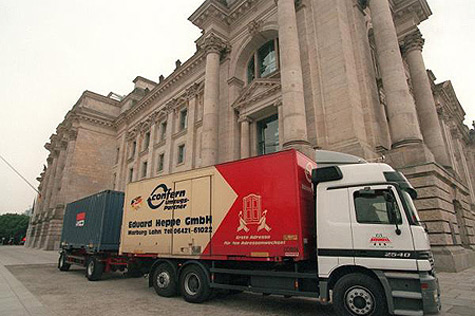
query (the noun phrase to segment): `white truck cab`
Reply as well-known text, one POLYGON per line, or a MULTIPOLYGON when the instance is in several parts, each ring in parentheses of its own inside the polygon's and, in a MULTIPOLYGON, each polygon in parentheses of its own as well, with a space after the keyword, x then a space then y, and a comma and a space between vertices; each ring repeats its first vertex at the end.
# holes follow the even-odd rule
POLYGON ((413 200, 418 195, 403 174, 385 164, 350 160, 339 164, 337 158, 333 163, 323 164, 312 173, 316 193, 317 261, 321 295, 324 300, 325 286, 337 310, 346 315, 384 315, 384 310, 395 315, 420 315, 437 313, 440 309, 440 294, 433 259, 427 234, 419 219, 413 200))

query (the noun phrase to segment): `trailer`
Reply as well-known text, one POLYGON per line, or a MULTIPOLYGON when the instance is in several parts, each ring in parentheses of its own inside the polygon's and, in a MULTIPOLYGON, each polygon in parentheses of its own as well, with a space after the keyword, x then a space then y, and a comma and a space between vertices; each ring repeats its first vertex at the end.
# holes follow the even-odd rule
MULTIPOLYGON (((130 183, 126 187, 118 252, 109 257, 131 266, 132 262, 141 272, 149 275, 149 286, 153 286, 158 295, 165 297, 180 295, 188 302, 199 303, 208 300, 214 291, 240 292, 246 291, 270 295, 297 296, 314 298, 325 304, 332 303, 338 315, 419 315, 437 313, 440 309, 440 294, 427 235, 419 220, 413 201, 417 194, 404 176, 387 165, 368 163, 355 157, 331 152, 317 153, 317 163, 294 149, 281 152, 163 176, 130 183), (322 164, 317 166, 319 156, 322 164)), ((88 261, 107 261, 101 251, 90 254, 88 261)), ((101 274, 104 267, 92 265, 99 269, 101 274)))
POLYGON ((123 212, 124 192, 106 190, 71 203, 67 205, 65 212, 62 231, 60 256, 58 262, 58 270, 67 272, 73 264, 86 267, 86 277, 91 281, 99 280, 103 272, 116 271, 126 271, 132 276, 138 276, 142 274, 135 260, 118 255, 119 248, 120 232, 123 212))

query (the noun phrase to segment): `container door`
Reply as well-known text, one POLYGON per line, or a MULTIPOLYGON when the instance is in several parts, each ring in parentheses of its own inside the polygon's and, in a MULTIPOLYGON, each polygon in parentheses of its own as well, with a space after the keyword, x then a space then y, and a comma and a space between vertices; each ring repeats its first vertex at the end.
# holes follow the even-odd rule
POLYGON ((192 208, 192 216, 188 223, 191 233, 191 253, 194 255, 201 255, 210 241, 212 232, 211 213, 211 177, 204 177, 202 178, 192 180, 192 198, 191 202, 192 208))
POLYGON ((352 252, 355 258, 355 263, 369 268, 388 269, 417 270, 412 234, 400 200, 397 192, 394 187, 386 185, 376 185, 378 186, 349 188, 350 210, 350 216, 352 223, 352 230, 354 245, 354 251, 352 252), (391 222, 391 209, 395 209, 396 220, 397 224, 391 222), (392 200, 389 206, 388 199, 392 200))
POLYGON ((172 242, 173 255, 200 255, 206 247, 210 240, 211 228, 210 205, 210 177, 199 178, 175 183, 175 192, 181 192, 180 196, 175 197, 175 208, 173 212, 173 217, 176 221, 176 225, 173 229, 173 244, 172 242))

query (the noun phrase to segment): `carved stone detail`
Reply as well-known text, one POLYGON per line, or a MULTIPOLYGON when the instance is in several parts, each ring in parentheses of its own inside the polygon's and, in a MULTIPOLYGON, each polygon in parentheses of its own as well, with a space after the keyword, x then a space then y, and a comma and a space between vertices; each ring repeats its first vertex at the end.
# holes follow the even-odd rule
POLYGON ((251 21, 248 25, 248 30, 251 36, 255 36, 261 32, 262 30, 263 21, 261 19, 260 21, 254 20, 255 21, 251 21))
POLYGON ((405 55, 410 52, 414 50, 417 50, 422 51, 423 47, 425 41, 420 31, 418 30, 417 30, 412 33, 404 37, 401 48, 403 55, 405 55))

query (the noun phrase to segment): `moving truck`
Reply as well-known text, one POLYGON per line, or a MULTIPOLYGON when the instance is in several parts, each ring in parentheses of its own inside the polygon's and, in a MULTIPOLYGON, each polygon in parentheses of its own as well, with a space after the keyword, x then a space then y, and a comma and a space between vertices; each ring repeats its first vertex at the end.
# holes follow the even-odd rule
MULTIPOLYGON (((427 235, 421 224, 413 202, 416 192, 404 176, 385 164, 367 163, 353 156, 331 152, 317 151, 316 163, 294 149, 276 153, 130 183, 126 189, 123 210, 118 210, 122 219, 121 231, 114 252, 98 251, 93 242, 85 242, 83 248, 70 247, 70 242, 63 238, 60 265, 78 263, 86 266, 86 273, 91 281, 98 279, 102 272, 126 267, 132 271, 149 274, 149 283, 160 296, 170 297, 180 293, 187 302, 200 303, 210 298, 213 291, 222 290, 233 292, 246 291, 268 294, 317 298, 323 303, 333 303, 338 315, 419 315, 437 313, 440 309, 439 289, 427 235)), ((82 229, 88 224, 86 212, 84 225, 72 229, 82 229)))

